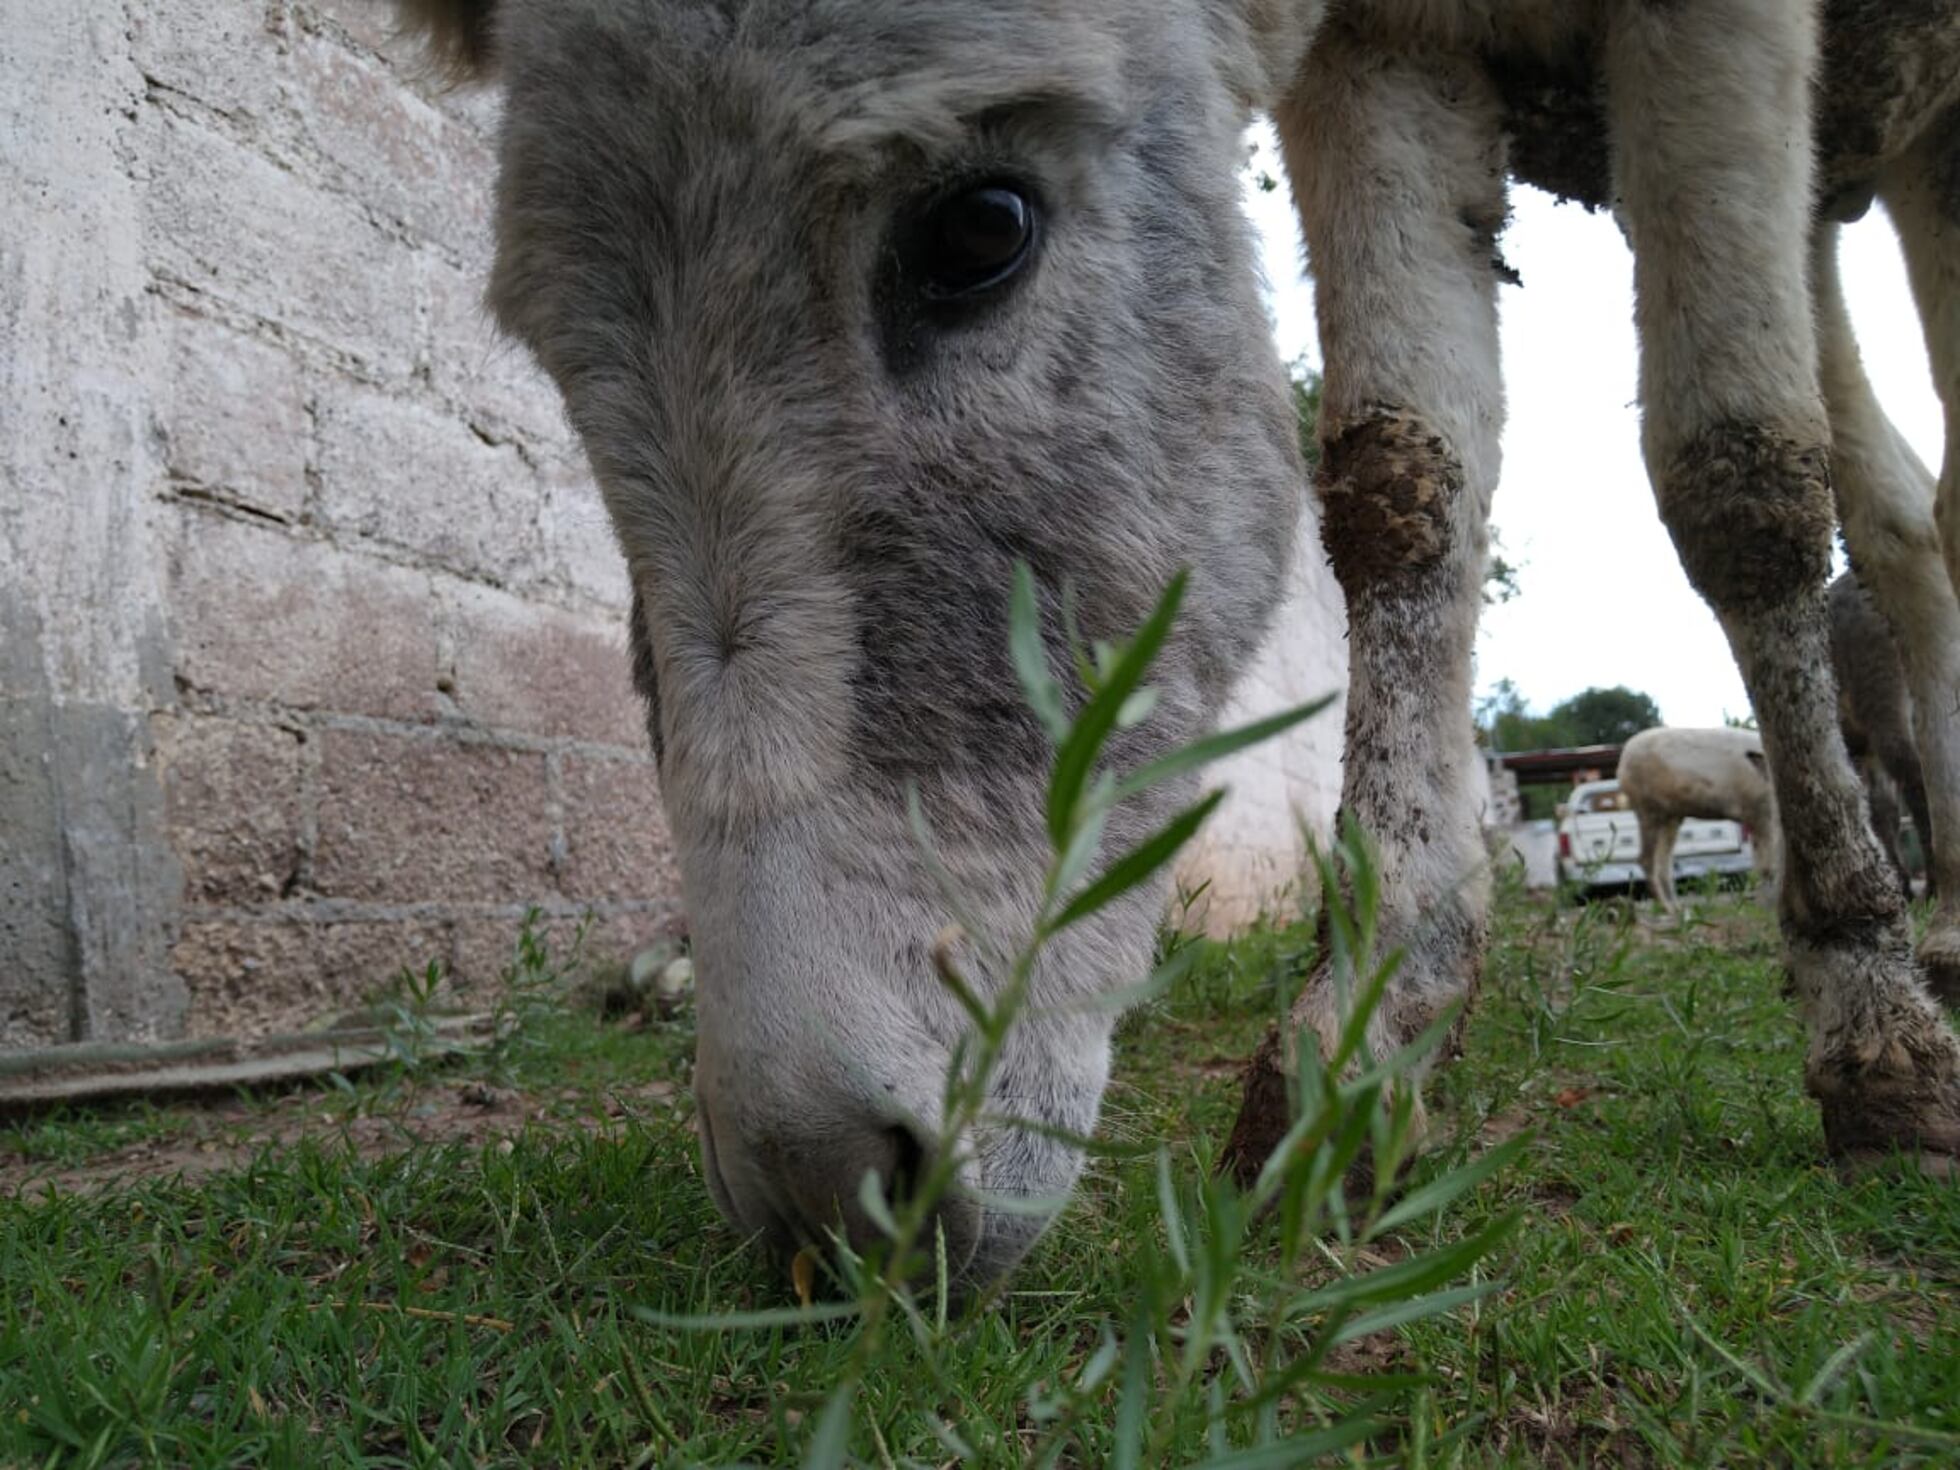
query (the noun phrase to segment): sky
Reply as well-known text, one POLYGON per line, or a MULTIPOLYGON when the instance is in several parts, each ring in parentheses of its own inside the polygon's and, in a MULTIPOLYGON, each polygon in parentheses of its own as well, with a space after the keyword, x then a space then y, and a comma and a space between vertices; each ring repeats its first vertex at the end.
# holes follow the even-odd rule
MULTIPOLYGON (((1502 250, 1525 284, 1500 289, 1501 338, 1509 411, 1493 518, 1506 558, 1518 567, 1519 597, 1484 612, 1477 647, 1477 692, 1508 676, 1537 712, 1589 686, 1625 685, 1652 695, 1668 725, 1715 725, 1748 712, 1748 702, 1718 624, 1688 584, 1656 511, 1639 451, 1630 255, 1611 218, 1519 185, 1502 250)), ((1882 404, 1926 464, 1938 468, 1943 440, 1942 418, 1892 226, 1877 207, 1842 233, 1842 274, 1865 364, 1882 404)), ((1248 180, 1245 203, 1260 237, 1275 331, 1282 357, 1319 363, 1310 284, 1304 280, 1298 227, 1269 131, 1261 124, 1255 165, 1281 181, 1278 191, 1263 193, 1248 180)))

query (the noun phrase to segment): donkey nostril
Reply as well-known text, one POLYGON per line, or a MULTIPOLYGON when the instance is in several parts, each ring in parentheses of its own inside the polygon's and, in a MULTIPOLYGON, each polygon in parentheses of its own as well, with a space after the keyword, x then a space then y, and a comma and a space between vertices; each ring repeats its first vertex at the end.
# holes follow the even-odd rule
POLYGON ((890 1177, 887 1183, 886 1194, 888 1204, 895 1209, 906 1203, 922 1180, 926 1170, 926 1152, 916 1134, 907 1126, 899 1125, 887 1129, 887 1138, 891 1151, 890 1177))

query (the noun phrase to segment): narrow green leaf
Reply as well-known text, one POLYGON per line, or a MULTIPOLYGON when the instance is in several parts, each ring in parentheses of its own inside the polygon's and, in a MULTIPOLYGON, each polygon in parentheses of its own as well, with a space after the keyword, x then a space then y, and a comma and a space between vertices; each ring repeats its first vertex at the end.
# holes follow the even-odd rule
POLYGON ((1116 723, 1119 729, 1131 729, 1141 724, 1153 712, 1159 701, 1160 691, 1152 686, 1144 686, 1133 693, 1117 711, 1116 723))
POLYGON ((867 1217, 889 1239, 897 1239, 898 1229, 885 1195, 883 1180, 876 1168, 866 1170, 861 1178, 858 1190, 858 1202, 867 1217))
POLYGON ((1806 1407, 1815 1405, 1821 1396, 1871 1341, 1873 1334, 1866 1332, 1839 1347, 1817 1371, 1797 1396, 1796 1403, 1806 1407))
POLYGON ((1192 1268, 1186 1240, 1183 1218, 1171 1172, 1168 1152, 1159 1148, 1156 1159, 1156 1183, 1160 1213, 1166 1234, 1167 1244, 1173 1261, 1181 1273, 1188 1274, 1192 1268))
POLYGON ((1139 768, 1117 787, 1117 800, 1124 800, 1171 778, 1204 766, 1276 736, 1329 708, 1338 696, 1330 694, 1320 698, 1233 729, 1215 733, 1186 745, 1139 768))
POLYGON ((1040 618, 1038 597, 1033 572, 1026 562, 1016 561, 1010 609, 1010 650, 1016 673, 1028 702, 1054 742, 1059 744, 1068 733, 1069 723, 1061 690, 1050 670, 1040 618))
POLYGON ((1288 1304, 1285 1315, 1289 1318, 1416 1296, 1466 1273, 1472 1264, 1495 1248, 1515 1228, 1516 1215, 1499 1218, 1471 1237, 1374 1271, 1339 1279, 1299 1296, 1288 1304))
POLYGON ((636 1318, 650 1325, 681 1331, 711 1332, 809 1326, 856 1317, 860 1312, 859 1304, 852 1302, 840 1302, 804 1307, 752 1310, 707 1314, 675 1314, 637 1306, 630 1309, 636 1318))
POLYGON ((1079 1392, 1086 1393, 1092 1391, 1102 1383, 1117 1362, 1121 1354, 1121 1346, 1105 1325, 1101 1343, 1096 1351, 1084 1364, 1078 1375, 1076 1387, 1079 1392))
POLYGON ((1442 1290, 1351 1318, 1340 1327, 1333 1338, 1336 1345, 1443 1314, 1488 1295, 1499 1288, 1498 1282, 1485 1282, 1479 1284, 1442 1290))
POLYGON ((1162 995, 1172 988, 1192 969, 1201 950, 1198 942, 1183 946, 1140 983, 1032 1008, 1026 1014, 1030 1017, 1083 1014, 1123 1013, 1162 995))
POLYGON ((1112 864, 1100 877, 1077 894, 1047 927, 1047 934, 1057 933, 1102 908, 1142 884, 1174 858, 1226 795, 1222 790, 1212 792, 1183 811, 1112 864))
POLYGON ((1382 1433, 1386 1425, 1380 1420, 1358 1416, 1345 1419, 1330 1427, 1309 1433, 1296 1433, 1273 1444, 1242 1449, 1194 1463, 1189 1470, 1286 1470, 1338 1452, 1382 1433))
POLYGON ((1377 1220, 1369 1232, 1369 1238, 1380 1236, 1407 1222, 1433 1213, 1469 1191, 1515 1160, 1528 1144, 1529 1135, 1519 1135, 1491 1149, 1474 1161, 1442 1176, 1409 1193, 1377 1220))
POLYGON ((846 1463, 850 1422, 850 1410, 857 1385, 853 1379, 847 1379, 831 1393, 820 1415, 804 1456, 804 1470, 842 1470, 846 1463))
POLYGON ((1107 676, 1074 720, 1058 750, 1048 789, 1047 816, 1051 841, 1057 852, 1063 849, 1078 816, 1077 807, 1083 789, 1122 708, 1165 641, 1182 599, 1188 575, 1181 570, 1171 581, 1150 615, 1122 651, 1115 656, 1107 676))
POLYGON ((1100 854, 1102 839, 1109 811, 1112 805, 1113 779, 1107 772, 1098 776, 1082 806, 1081 816, 1054 868, 1050 882, 1049 899, 1072 891, 1082 880, 1100 854))
POLYGON ((1149 1396, 1151 1358, 1145 1313, 1140 1308, 1133 1318, 1126 1348, 1113 1428, 1114 1434, 1112 1470, 1142 1470, 1143 1432, 1149 1396))

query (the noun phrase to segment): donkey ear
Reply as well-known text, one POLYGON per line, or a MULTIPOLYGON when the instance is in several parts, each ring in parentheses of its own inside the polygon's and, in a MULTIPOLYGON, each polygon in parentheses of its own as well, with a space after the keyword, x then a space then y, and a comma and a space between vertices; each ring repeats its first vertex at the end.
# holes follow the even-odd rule
POLYGON ((1326 10, 1325 0, 1211 0, 1214 28, 1223 43, 1221 59, 1226 79, 1244 106, 1264 112, 1277 104, 1290 88, 1310 42, 1326 10))
POLYGON ((494 44, 496 0, 396 0, 401 32, 421 38, 433 62, 450 78, 461 81, 486 79, 494 69, 496 59, 494 44))

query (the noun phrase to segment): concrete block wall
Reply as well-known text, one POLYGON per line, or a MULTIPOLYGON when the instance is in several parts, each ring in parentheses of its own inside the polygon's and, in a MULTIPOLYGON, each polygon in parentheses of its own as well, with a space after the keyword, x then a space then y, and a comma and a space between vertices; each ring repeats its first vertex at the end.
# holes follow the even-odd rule
MULTIPOLYGON (((622 953, 680 923, 678 883, 624 652, 625 583, 620 558, 554 394, 517 350, 495 339, 478 305, 487 256, 495 94, 446 92, 418 78, 381 0, 0 0, 0 1047, 294 1027, 366 996, 404 967, 443 961, 465 992, 494 980, 527 906, 542 906, 560 933, 590 910, 597 949, 622 953)), ((1280 745, 1242 757, 1219 774, 1236 789, 1181 874, 1188 889, 1209 884, 1202 923, 1228 929, 1293 890, 1301 819, 1324 827, 1337 795, 1339 710, 1280 745)), ((1328 691, 1345 682, 1338 601, 1310 524, 1272 649, 1248 677, 1234 719, 1328 691)))
POLYGON ((296 1025, 360 999, 404 967, 442 960, 464 991, 495 979, 528 905, 544 907, 561 934, 590 909, 596 947, 622 952, 677 925, 679 889, 624 649, 626 589, 621 561, 552 389, 486 323, 477 305, 487 254, 495 97, 447 94, 417 79, 376 0, 144 0, 25 6, 6 0, 0 43, 0 825, 0 1046, 252 1031, 296 1025))

